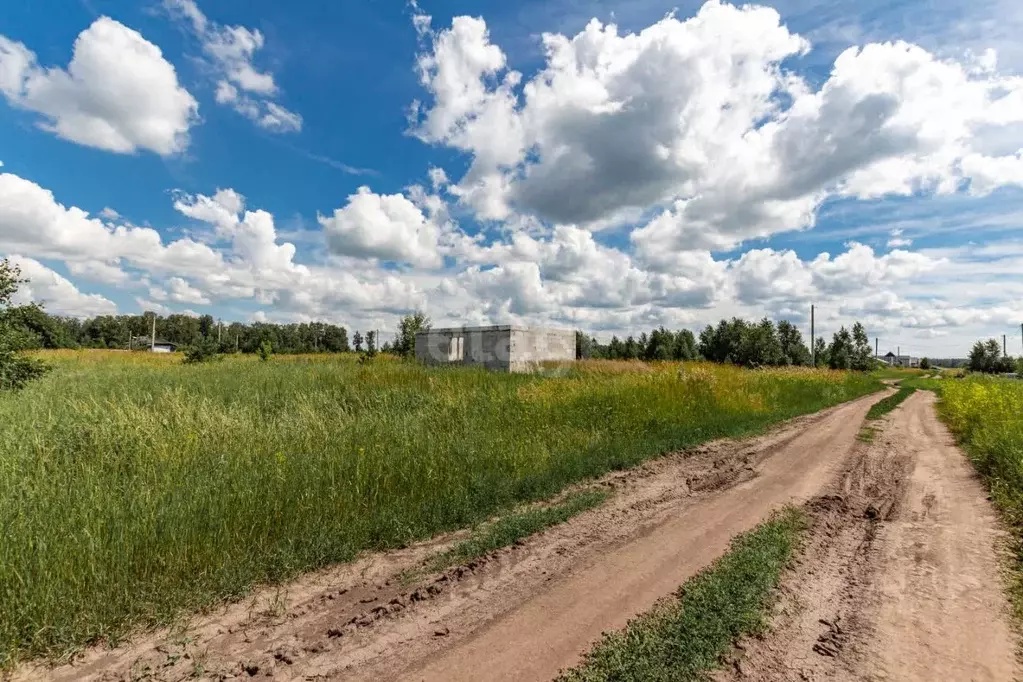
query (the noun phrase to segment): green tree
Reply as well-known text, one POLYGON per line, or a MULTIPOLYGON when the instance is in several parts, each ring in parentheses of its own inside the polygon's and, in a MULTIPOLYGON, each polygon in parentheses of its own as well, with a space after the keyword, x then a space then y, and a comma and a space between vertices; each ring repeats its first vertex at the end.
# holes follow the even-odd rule
POLYGON ((852 327, 852 334, 853 346, 850 364, 852 369, 859 371, 867 371, 873 368, 872 356, 873 352, 865 328, 858 320, 852 327))
POLYGON ((920 369, 927 370, 931 369, 931 365, 930 361, 927 357, 923 357, 920 362, 920 369))
POLYGON ((676 335, 676 341, 673 359, 678 360, 696 360, 699 354, 697 342, 695 336, 691 330, 687 329, 682 329, 676 335))
POLYGON ((374 331, 367 332, 365 337, 366 345, 366 355, 371 358, 375 357, 377 353, 377 347, 376 332, 374 331))
POLYGON ((839 331, 834 334, 832 342, 827 348, 828 366, 833 369, 851 369, 853 363, 855 352, 855 346, 850 332, 843 326, 839 331))
POLYGON ((738 344, 733 349, 730 354, 732 362, 750 368, 779 365, 783 363, 783 352, 773 322, 766 317, 757 324, 742 324, 738 344))
POLYGON ((782 320, 777 324, 777 334, 783 357, 783 364, 803 366, 810 364, 810 352, 803 341, 800 330, 788 321, 782 320))
POLYGON ((359 352, 363 352, 363 336, 357 329, 353 336, 354 351, 359 352))
POLYGON ((823 337, 817 337, 814 341, 814 354, 813 359, 816 367, 826 367, 830 364, 827 345, 823 337))
POLYGON ((431 321, 423 312, 418 310, 411 314, 403 316, 398 325, 398 333, 391 350, 396 354, 404 358, 414 358, 415 344, 415 337, 417 332, 429 330, 432 326, 431 321))
POLYGON ((1001 346, 997 340, 993 338, 986 341, 977 341, 969 352, 968 369, 973 372, 992 373, 1007 373, 1015 370, 1015 364, 1010 357, 1002 357, 1001 346))
POLYGON ((48 371, 49 367, 40 361, 25 357, 17 353, 15 340, 18 335, 16 330, 12 328, 8 319, 8 313, 12 300, 20 285, 27 280, 22 279, 20 269, 5 259, 0 260, 0 390, 16 390, 22 388, 29 382, 44 375, 48 371))

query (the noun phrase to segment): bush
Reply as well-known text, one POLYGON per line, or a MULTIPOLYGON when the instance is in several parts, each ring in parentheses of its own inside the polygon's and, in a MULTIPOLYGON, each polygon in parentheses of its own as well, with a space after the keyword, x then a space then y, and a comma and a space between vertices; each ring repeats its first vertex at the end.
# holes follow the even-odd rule
POLYGON ((219 344, 211 339, 204 339, 198 343, 188 347, 184 352, 184 358, 183 362, 186 364, 195 364, 215 361, 221 358, 219 344))
POLYGON ((33 306, 25 306, 19 309, 9 307, 20 284, 26 282, 20 276, 20 270, 4 258, 0 263, 0 390, 7 391, 21 389, 30 381, 44 375, 50 369, 43 362, 17 354, 18 350, 32 346, 34 337, 23 329, 15 327, 12 323, 16 311, 34 311, 41 310, 33 306))
POLYGON ((268 361, 271 359, 273 352, 272 343, 268 340, 263 340, 260 344, 257 350, 257 353, 261 361, 268 361))
POLYGON ((52 368, 41 361, 20 355, 10 348, 0 344, 0 391, 9 391, 22 389, 29 382, 46 374, 52 368))
POLYGON ((925 370, 931 370, 931 364, 928 358, 921 358, 920 365, 920 369, 925 370))

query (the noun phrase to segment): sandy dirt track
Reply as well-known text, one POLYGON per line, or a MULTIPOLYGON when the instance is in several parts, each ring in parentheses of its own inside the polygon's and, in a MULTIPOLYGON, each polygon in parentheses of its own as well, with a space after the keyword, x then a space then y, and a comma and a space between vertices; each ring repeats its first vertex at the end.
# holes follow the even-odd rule
POLYGON ((832 488, 810 508, 816 520, 800 561, 783 582, 782 593, 769 635, 743 641, 732 669, 718 676, 721 680, 793 680, 1006 681, 1020 679, 1014 653, 1016 648, 999 571, 1000 530, 980 481, 946 429, 936 418, 933 393, 917 392, 886 418, 884 428, 871 446, 861 448, 832 488))
POLYGON ((393 578, 398 571, 415 567, 458 537, 454 535, 400 551, 366 557, 352 564, 309 576, 282 590, 264 590, 255 597, 193 621, 187 627, 143 636, 127 646, 111 650, 95 649, 60 668, 22 667, 13 677, 20 680, 222 679, 272 676, 284 680, 342 679, 347 680, 544 680, 571 665, 606 630, 620 627, 722 554, 735 534, 750 529, 783 504, 805 502, 818 494, 843 471, 857 447, 855 436, 870 405, 882 396, 877 394, 781 425, 764 436, 740 442, 717 441, 688 452, 665 456, 633 470, 609 475, 599 483, 616 490, 610 502, 571 521, 468 566, 458 567, 406 587, 393 578))

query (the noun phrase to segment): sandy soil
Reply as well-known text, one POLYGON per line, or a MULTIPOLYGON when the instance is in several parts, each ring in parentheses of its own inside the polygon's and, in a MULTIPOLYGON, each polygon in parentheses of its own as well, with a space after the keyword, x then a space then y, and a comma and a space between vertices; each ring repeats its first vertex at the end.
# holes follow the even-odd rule
POLYGON ((379 680, 546 680, 573 663, 606 629, 619 628, 719 556, 735 534, 751 528, 784 503, 803 503, 819 494, 845 468, 857 448, 855 436, 866 412, 879 394, 789 422, 763 436, 742 442, 721 441, 658 459, 636 469, 607 476, 597 484, 616 489, 611 501, 562 525, 469 565, 426 576, 416 584, 404 585, 395 577, 403 570, 414 569, 458 538, 458 533, 400 551, 367 556, 351 564, 311 575, 285 588, 271 589, 170 630, 147 634, 120 648, 87 650, 70 664, 54 668, 26 665, 14 673, 14 680, 230 679, 241 678, 379 680))
POLYGON ((1010 627, 999 569, 1000 531, 982 487, 971 466, 935 415, 933 393, 919 391, 888 416, 873 445, 862 447, 828 494, 810 505, 816 519, 799 564, 785 578, 769 635, 741 642, 732 669, 718 676, 722 680, 972 680, 1014 680, 1019 674, 1014 655, 1016 644, 1010 627))

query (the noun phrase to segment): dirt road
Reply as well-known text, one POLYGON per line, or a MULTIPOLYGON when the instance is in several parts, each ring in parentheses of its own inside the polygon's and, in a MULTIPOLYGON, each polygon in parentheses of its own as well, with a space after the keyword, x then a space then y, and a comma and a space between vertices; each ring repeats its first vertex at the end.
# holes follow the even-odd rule
POLYGON ((979 479, 943 425, 936 418, 933 393, 917 392, 890 415, 875 444, 860 451, 826 497, 800 565, 784 580, 781 600, 769 636, 741 643, 744 654, 721 679, 750 680, 895 680, 904 681, 959 680, 1015 680, 1019 674, 1014 655, 1017 646, 1010 627, 997 556, 1000 531, 979 479))

